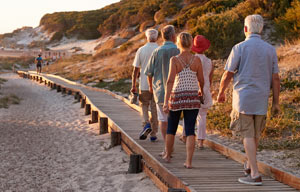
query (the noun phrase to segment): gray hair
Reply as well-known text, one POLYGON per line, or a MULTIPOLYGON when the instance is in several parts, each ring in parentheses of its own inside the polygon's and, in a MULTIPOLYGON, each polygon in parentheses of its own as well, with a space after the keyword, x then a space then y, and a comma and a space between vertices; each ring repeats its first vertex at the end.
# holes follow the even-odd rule
POLYGON ((146 36, 148 41, 156 41, 158 36, 158 31, 155 29, 147 29, 145 33, 146 36))
POLYGON ((245 19, 244 25, 247 27, 248 31, 248 32, 253 33, 261 33, 264 25, 264 22, 262 16, 257 14, 253 14, 255 15, 248 15, 245 19))
POLYGON ((175 29, 173 25, 168 25, 164 27, 161 31, 163 39, 167 41, 172 40, 172 37, 175 36, 175 29))

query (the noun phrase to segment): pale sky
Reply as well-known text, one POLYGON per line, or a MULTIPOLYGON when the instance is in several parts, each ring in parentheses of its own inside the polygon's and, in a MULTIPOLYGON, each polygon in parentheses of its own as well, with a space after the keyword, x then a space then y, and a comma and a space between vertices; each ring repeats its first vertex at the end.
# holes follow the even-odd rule
POLYGON ((0 7, 0 34, 7 33, 11 32, 16 29, 25 26, 37 27, 43 15, 47 13, 59 12, 64 11, 79 11, 92 10, 99 9, 105 6, 120 1, 118 0, 1 0, 0 7))

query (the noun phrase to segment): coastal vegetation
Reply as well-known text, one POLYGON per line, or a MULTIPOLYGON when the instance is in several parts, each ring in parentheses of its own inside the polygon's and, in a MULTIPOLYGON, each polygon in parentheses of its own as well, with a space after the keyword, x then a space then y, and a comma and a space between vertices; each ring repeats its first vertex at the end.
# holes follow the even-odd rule
POLYGON ((12 70, 14 64, 17 69, 19 67, 24 68, 28 68, 30 64, 33 64, 35 58, 33 57, 27 57, 23 56, 25 57, 0 57, 0 70, 12 70))
MULTIPOLYGON (((54 73, 75 81, 80 81, 86 84, 94 82, 96 87, 106 88, 117 92, 129 93, 130 85, 125 79, 130 79, 132 70, 132 63, 136 50, 145 43, 142 33, 148 26, 160 29, 165 25, 170 24, 176 26, 176 32, 188 31, 194 35, 199 34, 206 36, 211 41, 211 46, 205 54, 216 61, 216 71, 214 77, 213 91, 216 95, 225 62, 233 45, 244 40, 243 27, 244 18, 250 14, 261 14, 265 20, 265 25, 262 37, 270 43, 278 47, 278 55, 281 72, 281 114, 276 117, 271 116, 269 108, 267 125, 260 148, 265 149, 292 149, 299 148, 300 139, 299 72, 299 54, 290 54, 291 50, 299 50, 296 48, 300 43, 300 0, 295 0, 187 0, 121 0, 121 1, 97 10, 78 12, 62 12, 47 14, 41 18, 40 25, 46 31, 53 35, 49 43, 59 41, 65 38, 91 39, 106 38, 110 41, 110 46, 100 45, 95 54, 91 55, 75 55, 70 58, 57 60, 57 62, 49 66, 49 73, 54 73), (133 36, 120 37, 126 30, 133 31, 133 36), (123 41, 119 44, 114 44, 113 39, 114 35, 123 41), (113 82, 105 82, 104 79, 113 79, 113 82)), ((229 129, 231 105, 231 95, 229 91, 227 95, 228 101, 223 104, 216 104, 208 113, 208 131, 217 132, 224 136, 231 137, 231 133, 229 129)), ((9 37, 13 34, 3 34, 0 38, 9 37)), ((160 37, 159 43, 163 42, 160 37)))

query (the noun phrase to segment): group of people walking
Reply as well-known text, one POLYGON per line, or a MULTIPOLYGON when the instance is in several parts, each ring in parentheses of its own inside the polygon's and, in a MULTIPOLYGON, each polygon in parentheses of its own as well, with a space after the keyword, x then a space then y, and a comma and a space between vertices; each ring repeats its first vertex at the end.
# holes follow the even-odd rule
MULTIPOLYGON (((212 106, 212 96, 210 91, 213 75, 213 66, 211 60, 203 54, 210 46, 210 41, 200 34, 193 38, 188 32, 181 32, 176 38, 175 27, 167 24, 161 31, 163 45, 159 46, 156 42, 158 37, 158 31, 154 29, 148 29, 145 33, 148 42, 138 50, 133 64, 134 68, 132 78, 132 93, 137 93, 136 81, 139 75, 139 99, 143 114, 143 128, 139 138, 144 141, 150 133, 150 141, 156 141, 159 126, 165 145, 161 156, 167 162, 171 162, 174 145, 175 136, 181 115, 183 113, 184 125, 184 137, 186 137, 186 159, 183 166, 187 168, 192 168, 192 157, 196 146, 203 149, 203 141, 206 136, 206 117, 208 109, 212 106), (197 123, 197 144, 195 144, 195 127, 197 123), (148 114, 149 105, 151 110, 151 119, 148 114)), ((233 47, 226 64, 224 73, 221 79, 217 102, 225 102, 225 91, 233 78, 233 96, 230 128, 234 134, 242 136, 247 158, 244 167, 245 176, 237 180, 243 184, 262 185, 262 180, 258 170, 256 159, 256 153, 260 136, 265 127, 270 89, 273 89, 273 100, 272 111, 279 111, 279 92, 280 86, 278 65, 276 52, 274 47, 262 40, 260 35, 263 28, 263 18, 259 15, 250 15, 245 18, 244 29, 246 39, 233 47)))

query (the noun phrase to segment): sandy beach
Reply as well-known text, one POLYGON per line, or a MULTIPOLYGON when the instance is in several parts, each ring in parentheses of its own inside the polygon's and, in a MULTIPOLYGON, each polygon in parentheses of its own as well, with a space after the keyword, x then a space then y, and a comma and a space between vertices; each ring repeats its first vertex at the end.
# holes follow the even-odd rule
POLYGON ((55 91, 50 91, 47 87, 39 85, 35 82, 28 80, 21 79, 16 74, 2 74, 0 77, 8 80, 2 87, 0 91, 3 94, 14 94, 21 98, 21 103, 18 105, 10 105, 8 109, 0 109, 0 191, 10 192, 11 191, 23 192, 62 191, 86 191, 90 192, 103 191, 125 192, 129 191, 136 192, 140 191, 147 192, 152 192, 159 191, 152 182, 144 173, 136 174, 127 174, 129 158, 119 146, 109 149, 110 139, 109 133, 101 136, 97 135, 97 124, 90 125, 87 123, 90 118, 89 116, 84 116, 84 110, 80 108, 80 103, 75 102, 73 96, 63 96, 55 91))

